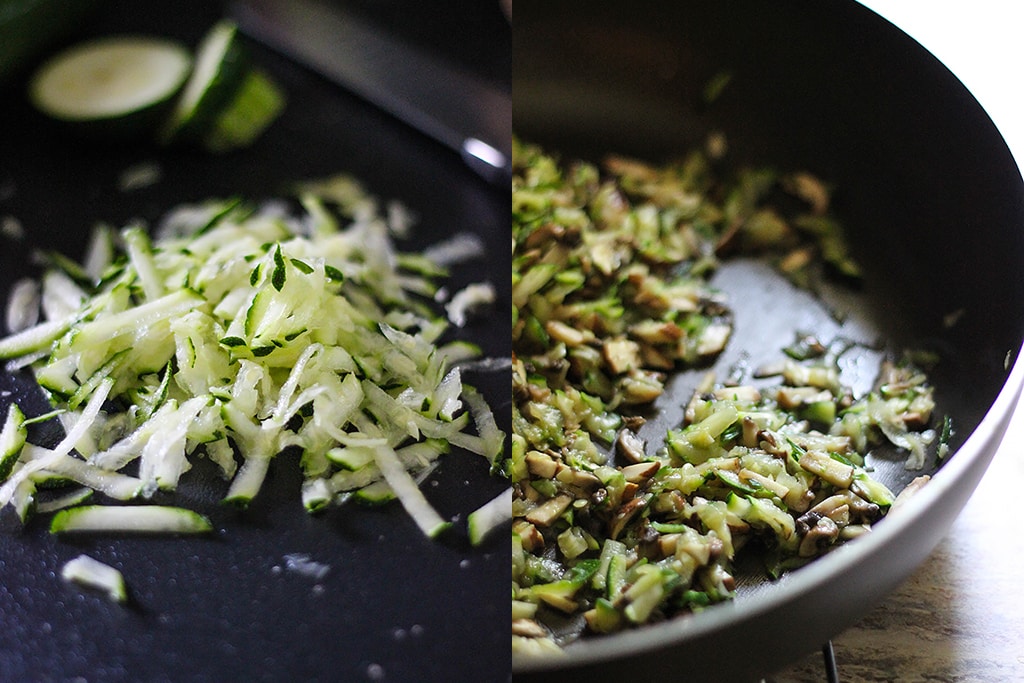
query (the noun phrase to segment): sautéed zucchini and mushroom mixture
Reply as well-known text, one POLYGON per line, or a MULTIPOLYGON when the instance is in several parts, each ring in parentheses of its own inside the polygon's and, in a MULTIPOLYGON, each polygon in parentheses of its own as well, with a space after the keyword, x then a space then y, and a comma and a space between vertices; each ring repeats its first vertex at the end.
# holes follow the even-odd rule
POLYGON ((512 628, 514 656, 556 652, 578 632, 609 633, 697 610, 735 595, 734 566, 739 553, 756 553, 772 579, 865 532, 894 505, 895 494, 872 476, 863 456, 883 441, 907 451, 907 468, 920 469, 930 443, 943 453, 948 431, 932 429, 933 391, 923 370, 904 357, 884 361, 873 390, 857 396, 844 382, 838 360, 852 343, 803 335, 779 353, 780 363, 738 377, 718 378, 708 371, 685 407, 685 421, 666 432, 660 444, 637 433, 675 371, 709 366, 728 344, 735 320, 728 300, 709 283, 717 264, 730 253, 765 257, 798 286, 810 288, 824 272, 855 281, 861 272, 845 248, 839 222, 830 214, 830 189, 813 175, 746 168, 727 175, 717 157, 724 141, 716 138, 677 162, 659 166, 613 156, 600 163, 562 159, 537 145, 514 140, 513 217, 513 428, 512 628))

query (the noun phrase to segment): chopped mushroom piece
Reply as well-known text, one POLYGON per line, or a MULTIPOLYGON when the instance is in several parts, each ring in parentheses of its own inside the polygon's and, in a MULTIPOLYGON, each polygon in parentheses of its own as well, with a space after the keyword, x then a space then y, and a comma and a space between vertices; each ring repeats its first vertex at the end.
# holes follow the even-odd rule
POLYGON ((627 461, 635 463, 641 462, 646 458, 645 447, 645 441, 633 431, 629 429, 624 429, 619 432, 617 441, 618 453, 624 457, 627 461))
POLYGON ((521 540, 522 547, 525 551, 530 552, 539 551, 545 547, 544 537, 535 525, 524 520, 517 520, 513 525, 513 534, 521 540))
POLYGON ((633 498, 621 507, 619 509, 610 521, 609 526, 609 537, 614 540, 620 536, 628 523, 642 511, 646 506, 648 499, 644 498, 633 498))
POLYGON ((551 320, 546 323, 545 328, 550 336, 554 339, 562 342, 571 347, 580 346, 587 340, 583 332, 573 328, 563 322, 555 320, 551 320))
POLYGON ((652 320, 643 321, 633 325, 629 330, 630 336, 650 344, 670 344, 678 342, 683 336, 683 331, 674 321, 652 320))
POLYGON ((622 374, 639 367, 641 363, 640 345, 634 341, 622 338, 606 340, 602 347, 604 357, 611 371, 616 374, 622 374))
POLYGON ((512 619, 512 635, 534 638, 542 638, 548 636, 547 630, 533 619, 512 619))
POLYGON ((563 467, 555 477, 561 482, 569 486, 577 487, 585 492, 592 491, 601 485, 601 480, 592 473, 567 467, 563 467))
POLYGON ((830 517, 819 517, 814 525, 804 532, 798 551, 799 557, 813 557, 820 553, 821 548, 831 545, 839 535, 840 528, 830 517))
POLYGON ((657 473, 661 466, 660 462, 651 461, 653 462, 639 463, 623 467, 621 471, 627 482, 639 484, 644 482, 652 477, 657 473))
POLYGON ((526 463, 531 473, 539 478, 548 479, 555 477, 559 464, 554 458, 547 454, 536 451, 530 451, 526 456, 526 463))
POLYGON ((525 519, 536 526, 543 527, 551 526, 562 514, 569 506, 572 503, 573 497, 567 494, 562 494, 546 501, 542 504, 538 506, 525 515, 525 519))
POLYGON ((646 404, 650 403, 660 396, 664 390, 664 386, 660 377, 657 373, 633 371, 621 381, 622 394, 621 399, 625 404, 646 404))
POLYGON ((700 341, 697 347, 697 354, 703 357, 717 355, 724 349, 732 331, 732 326, 724 324, 717 323, 708 326, 700 337, 700 341))

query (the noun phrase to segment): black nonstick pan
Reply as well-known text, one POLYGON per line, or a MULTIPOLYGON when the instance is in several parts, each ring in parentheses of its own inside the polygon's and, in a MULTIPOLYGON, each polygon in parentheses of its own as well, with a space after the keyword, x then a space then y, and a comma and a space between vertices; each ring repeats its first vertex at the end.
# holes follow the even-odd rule
MULTIPOLYGON (((501 492, 508 482, 491 475, 485 459, 453 449, 423 487, 440 514, 456 519, 450 537, 428 541, 398 504, 372 508, 346 505, 313 518, 301 506, 297 457, 276 459, 264 489, 244 514, 219 504, 225 484, 198 463, 182 482, 179 501, 209 515, 217 529, 212 538, 119 538, 111 535, 70 541, 51 536, 42 516, 23 528, 9 508, 0 517, 0 681, 500 681, 509 678, 510 658, 505 616, 509 572, 506 537, 500 532, 479 547, 471 547, 465 532, 465 514, 501 492), (59 574, 65 561, 84 553, 122 570, 132 599, 126 607, 64 582, 59 574)), ((254 43, 254 60, 280 83, 289 98, 284 114, 251 148, 218 157, 187 149, 164 149, 146 142, 112 145, 59 134, 46 125, 25 100, 23 79, 9 80, 0 89, 0 215, 24 228, 23 238, 0 237, 0 302, 18 277, 37 274, 32 252, 55 249, 80 259, 95 221, 121 226, 137 218, 151 226, 174 205, 213 197, 259 199, 279 196, 292 182, 349 172, 382 201, 399 199, 418 219, 405 249, 419 249, 466 230, 483 238, 488 256, 454 268, 449 290, 487 279, 498 291, 494 314, 473 320, 454 334, 481 346, 485 357, 508 358, 510 352, 508 264, 509 193, 484 182, 453 153, 355 96, 254 43), (141 164, 159 168, 159 182, 128 191, 119 188, 123 172, 141 164)), ((398 1, 350 3, 369 22, 475 72, 507 92, 510 78, 510 27, 498 4, 461 3, 449 13, 398 1)), ((192 47, 225 10, 222 3, 194 2, 151 3, 109 2, 80 26, 74 38, 130 32, 176 37, 192 47)), ((486 395, 503 429, 510 430, 507 373, 475 372, 464 377, 486 395)), ((26 374, 1 372, 0 403, 4 414, 11 399, 27 400, 36 412, 46 409, 26 374)))
MULTIPOLYGON (((751 365, 776 355, 799 331, 880 341, 885 349, 925 348, 942 357, 931 376, 938 390, 939 411, 953 419, 952 455, 917 472, 905 471, 900 453, 881 451, 871 454, 877 476, 896 490, 921 473, 933 477, 917 496, 868 535, 774 582, 752 574, 744 579, 733 602, 614 636, 571 638, 562 657, 513 660, 515 680, 756 680, 824 644, 888 594, 929 554, 970 495, 998 445, 1020 390, 1024 367, 1018 359, 1024 332, 1024 187, 1015 161, 988 116, 951 73, 916 42, 866 8, 848 0, 760 2, 522 2, 516 3, 514 27, 514 121, 517 135, 563 155, 598 161, 611 152, 657 162, 675 159, 716 131, 728 139, 728 163, 811 171, 835 186, 834 208, 866 273, 861 287, 828 286, 816 297, 790 286, 765 265, 750 260, 727 264, 712 281, 726 291, 736 309, 737 332, 717 365, 723 371, 748 354, 751 365), (729 74, 728 84, 712 103, 705 96, 705 86, 721 74, 729 74)), ((677 426, 698 374, 683 373, 659 402, 651 434, 677 426)), ((869 387, 871 359, 865 358, 858 381, 869 387)))

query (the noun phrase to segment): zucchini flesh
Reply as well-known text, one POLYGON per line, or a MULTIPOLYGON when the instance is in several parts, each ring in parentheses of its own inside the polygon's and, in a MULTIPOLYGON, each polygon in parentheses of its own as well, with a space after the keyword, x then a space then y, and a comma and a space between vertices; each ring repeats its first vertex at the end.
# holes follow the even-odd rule
MULTIPOLYGON (((53 308, 66 318, 55 323, 46 320, 0 343, 13 359, 30 365, 70 429, 58 448, 20 447, 9 481, 0 486, 0 505, 12 501, 19 487, 26 502, 40 477, 61 476, 117 499, 149 498, 159 490, 172 492, 197 458, 212 458, 229 480, 224 502, 245 508, 260 491, 275 455, 290 447, 303 451, 302 504, 312 513, 354 498, 372 504, 398 499, 426 536, 435 537, 450 526, 433 508, 417 484, 452 445, 498 463, 505 441, 487 404, 450 363, 478 356, 480 350, 456 342, 450 354, 437 344, 449 325, 426 296, 437 290, 434 278, 444 269, 425 267, 421 257, 398 254, 369 197, 348 197, 362 208, 354 215, 333 211, 313 193, 305 192, 300 214, 285 216, 240 205, 237 200, 175 210, 154 237, 133 226, 99 239, 120 249, 87 269, 103 279, 70 287, 53 308)), ((129 516, 154 507, 136 505, 79 519, 66 509, 54 530, 62 533, 85 528, 133 527, 129 516)))
POLYGON ((105 379, 95 392, 74 425, 58 445, 51 451, 46 451, 44 456, 26 462, 12 473, 5 483, 0 488, 0 508, 12 500, 19 488, 24 486, 32 474, 46 469, 59 461, 73 449, 80 439, 84 437, 95 421, 104 402, 109 395, 113 382, 105 379))
POLYGON ((0 340, 0 359, 7 359, 25 356, 32 353, 43 350, 68 330, 72 322, 72 319, 54 319, 31 327, 0 340))
POLYGON ((51 522, 50 531, 55 534, 94 534, 98 533, 139 534, 205 534, 213 531, 213 526, 207 518, 191 510, 179 507, 156 505, 130 505, 124 506, 102 505, 87 505, 61 510, 55 514, 51 522))
POLYGON ((85 487, 76 488, 49 500, 37 503, 35 507, 36 512, 42 514, 52 513, 62 509, 73 507, 80 505, 90 499, 94 493, 93 489, 85 487))
POLYGON ((402 464, 394 450, 386 447, 374 448, 374 458, 385 480, 425 535, 432 538, 440 534, 451 526, 450 522, 443 519, 430 505, 423 493, 407 470, 402 464))
POLYGON ((83 554, 69 561, 62 567, 61 576, 67 581, 77 583, 84 586, 102 591, 112 600, 119 603, 127 602, 128 596, 127 587, 121 572, 115 568, 83 554))
POLYGON ((169 102, 183 86, 191 68, 192 57, 184 47, 173 41, 159 38, 115 36, 78 45, 58 54, 41 67, 30 83, 30 95, 33 102, 43 113, 62 121, 83 122, 124 118, 169 102))
POLYGON ((13 403, 9 406, 6 418, 0 433, 0 482, 6 480, 19 457, 21 451, 25 444, 27 433, 24 414, 17 404, 13 403))
POLYGON ((510 487, 497 496, 469 514, 467 520, 470 540, 473 545, 480 545, 488 535, 503 524, 511 522, 511 513, 513 498, 513 489, 510 487))

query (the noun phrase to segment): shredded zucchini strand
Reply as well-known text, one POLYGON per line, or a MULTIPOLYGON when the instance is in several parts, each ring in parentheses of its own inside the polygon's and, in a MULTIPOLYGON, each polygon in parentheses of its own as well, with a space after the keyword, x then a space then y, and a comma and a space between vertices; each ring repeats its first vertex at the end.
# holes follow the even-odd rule
POLYGON ((163 222, 154 239, 138 224, 117 232, 101 225, 79 283, 51 276, 50 309, 61 314, 0 341, 0 356, 28 363, 53 402, 72 426, 56 449, 23 449, 0 493, 0 504, 10 503, 19 489, 27 511, 31 508, 32 474, 51 471, 117 498, 150 497, 158 490, 173 491, 196 457, 211 457, 230 480, 224 500, 244 507, 259 493, 274 457, 287 447, 302 450, 303 500, 311 512, 344 500, 344 492, 387 484, 430 537, 451 525, 431 507, 409 472, 424 474, 449 442, 497 460, 504 440, 488 408, 436 344, 449 326, 430 301, 446 268, 421 256, 399 254, 372 202, 355 183, 347 183, 344 203, 336 216, 325 198, 304 187, 301 193, 305 213, 294 215, 242 206, 237 200, 176 209, 163 222), (353 458, 329 456, 332 450, 364 443, 373 454, 357 467, 353 458), (120 471, 137 461, 138 476, 120 471))

